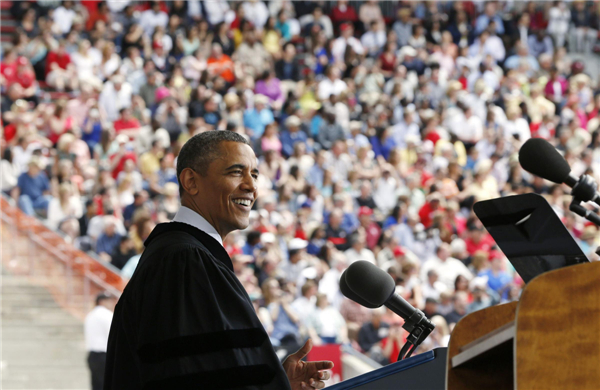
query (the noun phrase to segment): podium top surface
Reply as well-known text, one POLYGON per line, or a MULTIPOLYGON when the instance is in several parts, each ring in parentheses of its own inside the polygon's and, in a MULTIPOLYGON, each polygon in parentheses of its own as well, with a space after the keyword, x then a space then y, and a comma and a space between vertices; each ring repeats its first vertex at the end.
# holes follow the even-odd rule
POLYGON ((537 194, 530 193, 505 197, 483 201, 475 203, 473 210, 503 252, 526 283, 545 272, 569 266, 588 262, 587 258, 545 198, 537 194))
MULTIPOLYGON (((326 388, 332 390, 338 390, 351 388, 361 386, 368 383, 412 368, 431 361, 435 360, 436 356, 436 350, 432 350, 409 358, 405 360, 399 361, 381 368, 347 380, 326 388)), ((444 347, 443 349, 444 353, 446 350, 444 347)))

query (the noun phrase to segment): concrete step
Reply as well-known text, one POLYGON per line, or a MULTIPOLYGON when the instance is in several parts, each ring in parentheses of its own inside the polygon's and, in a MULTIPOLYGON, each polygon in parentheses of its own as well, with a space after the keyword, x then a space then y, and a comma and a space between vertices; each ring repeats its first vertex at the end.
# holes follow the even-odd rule
POLYGON ((0 26, 0 33, 5 34, 11 34, 15 32, 16 30, 16 25, 12 25, 8 26, 3 24, 4 25, 0 26))
POLYGON ((86 361, 87 356, 83 335, 83 323, 58 305, 48 290, 40 285, 50 283, 51 279, 11 275, 2 269, 2 304, 1 311, 2 328, 0 388, 5 389, 90 389, 89 372, 86 361))

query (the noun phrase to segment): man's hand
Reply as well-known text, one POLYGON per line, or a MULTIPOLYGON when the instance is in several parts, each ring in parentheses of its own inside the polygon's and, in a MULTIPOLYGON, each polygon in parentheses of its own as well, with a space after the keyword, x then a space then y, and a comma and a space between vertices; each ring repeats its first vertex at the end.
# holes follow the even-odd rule
POLYGON ((284 369, 290 383, 292 390, 321 389, 325 387, 325 383, 322 381, 329 379, 331 373, 321 370, 327 370, 333 368, 333 362, 329 361, 305 362, 300 360, 308 354, 312 347, 312 342, 309 338, 304 345, 295 353, 287 357, 283 363, 284 369))

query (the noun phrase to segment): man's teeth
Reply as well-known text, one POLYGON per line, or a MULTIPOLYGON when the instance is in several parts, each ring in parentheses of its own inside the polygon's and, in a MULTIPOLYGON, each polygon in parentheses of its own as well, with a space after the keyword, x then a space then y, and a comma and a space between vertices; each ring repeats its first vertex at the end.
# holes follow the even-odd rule
POLYGON ((234 200, 235 203, 246 206, 250 206, 251 202, 250 200, 245 200, 238 199, 234 200))

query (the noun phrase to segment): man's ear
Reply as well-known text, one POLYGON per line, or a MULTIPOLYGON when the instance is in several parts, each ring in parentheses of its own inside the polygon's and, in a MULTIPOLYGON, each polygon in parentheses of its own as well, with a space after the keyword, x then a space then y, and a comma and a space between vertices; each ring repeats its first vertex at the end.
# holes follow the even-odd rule
POLYGON ((179 178, 180 182, 186 193, 187 193, 193 196, 197 194, 199 190, 199 185, 197 176, 196 172, 190 168, 186 168, 182 170, 179 178))

